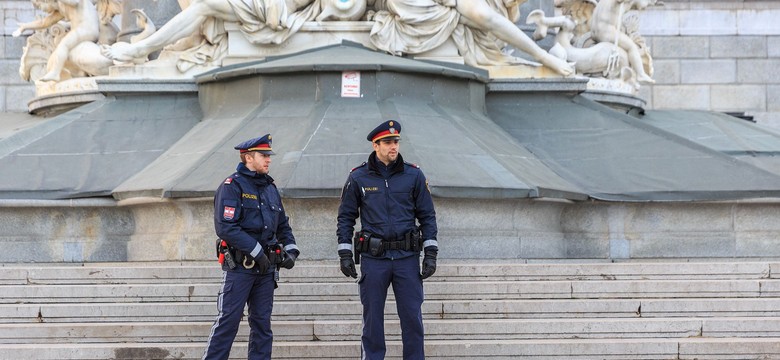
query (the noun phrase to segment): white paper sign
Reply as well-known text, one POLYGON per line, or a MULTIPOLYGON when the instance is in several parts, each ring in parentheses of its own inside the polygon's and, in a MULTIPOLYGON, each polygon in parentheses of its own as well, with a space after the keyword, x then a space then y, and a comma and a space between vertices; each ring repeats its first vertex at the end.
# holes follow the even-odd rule
POLYGON ((360 90, 360 71, 344 71, 342 74, 342 78, 341 97, 361 97, 360 90))

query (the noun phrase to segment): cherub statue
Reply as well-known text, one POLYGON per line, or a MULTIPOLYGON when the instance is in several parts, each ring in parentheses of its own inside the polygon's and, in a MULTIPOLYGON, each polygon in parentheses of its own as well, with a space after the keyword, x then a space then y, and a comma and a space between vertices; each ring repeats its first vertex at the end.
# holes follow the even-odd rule
POLYGON ((637 89, 639 88, 634 71, 628 65, 627 53, 623 49, 612 43, 604 42, 597 43, 587 47, 577 47, 572 44, 575 34, 576 24, 570 15, 554 17, 546 17, 542 10, 534 10, 527 16, 526 24, 536 24, 536 30, 533 37, 538 40, 545 37, 549 28, 560 28, 555 38, 556 44, 550 49, 550 53, 575 64, 576 73, 588 76, 602 76, 609 79, 620 78, 637 89))
MULTIPOLYGON (((72 70, 67 72, 88 75, 106 74, 110 61, 100 55, 96 43, 101 37, 101 29, 112 29, 111 19, 120 11, 117 0, 98 0, 96 5, 90 0, 32 0, 33 6, 49 14, 44 18, 25 23, 20 23, 18 29, 11 35, 18 37, 28 30, 45 30, 63 21, 69 23, 69 29, 63 34, 60 30, 55 38, 57 42, 47 60, 46 73, 37 80, 44 81, 59 81, 67 65, 72 70)), ((105 40, 110 42, 112 35, 107 33, 105 40)))
POLYGON ((592 37, 596 42, 613 42, 628 53, 629 64, 637 75, 637 80, 641 82, 652 83, 656 82, 651 77, 652 71, 645 71, 642 59, 642 51, 649 52, 646 48, 642 50, 633 39, 622 30, 623 15, 628 11, 633 9, 638 10, 643 10, 649 6, 658 4, 658 0, 602 0, 596 5, 589 23, 591 31, 592 37))
POLYGON ((626 13, 631 10, 643 10, 650 6, 664 4, 659 0, 555 0, 555 6, 561 8, 564 15, 570 16, 576 22, 576 28, 572 30, 573 36, 572 44, 576 47, 584 48, 602 43, 610 43, 614 45, 609 63, 610 71, 616 70, 621 54, 621 50, 625 52, 630 68, 635 72, 637 81, 645 83, 654 83, 652 61, 649 50, 638 32, 638 24, 636 16, 627 16, 626 13))

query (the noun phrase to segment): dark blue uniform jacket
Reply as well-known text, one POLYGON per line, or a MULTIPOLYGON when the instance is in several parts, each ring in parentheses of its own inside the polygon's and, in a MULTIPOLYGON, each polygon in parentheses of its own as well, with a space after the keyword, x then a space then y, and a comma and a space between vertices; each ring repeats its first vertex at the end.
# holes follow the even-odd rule
MULTIPOLYGON (((419 223, 423 240, 436 240, 437 232, 434 207, 425 176, 418 166, 404 162, 400 154, 395 162, 387 167, 376 159, 375 151, 369 157, 369 161, 351 171, 342 191, 342 198, 338 213, 338 227, 337 234, 339 244, 351 244, 356 218, 360 218, 362 230, 375 234, 386 240, 397 240, 406 234, 416 230, 416 219, 419 223)), ((410 251, 393 250, 385 252, 385 257, 396 258, 419 255, 410 251)), ((362 256, 370 256, 365 252, 362 256)))
MULTIPOLYGON (((278 240, 283 244, 286 250, 298 251, 293 234, 283 207, 279 193, 270 176, 258 174, 248 169, 243 163, 239 163, 236 172, 227 178, 218 188, 215 195, 215 228, 217 236, 227 242, 231 248, 239 250, 247 255, 257 250, 258 243, 264 249, 269 245, 276 244, 278 240)), ((240 264, 236 269, 245 270, 240 264)))

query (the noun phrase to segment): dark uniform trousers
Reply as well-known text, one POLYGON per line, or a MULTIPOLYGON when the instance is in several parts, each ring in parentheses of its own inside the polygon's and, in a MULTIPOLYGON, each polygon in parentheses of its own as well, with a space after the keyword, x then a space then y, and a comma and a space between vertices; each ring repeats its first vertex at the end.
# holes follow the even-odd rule
POLYGON ((380 258, 374 258, 363 256, 361 260, 361 278, 359 282, 360 297, 363 309, 362 359, 373 360, 380 360, 385 358, 386 348, 384 330, 384 310, 388 286, 392 284, 402 331, 403 355, 403 360, 424 360, 424 332, 421 307, 424 297, 418 256, 410 256, 398 259, 380 258))
POLYGON ((228 359, 233 342, 243 314, 244 306, 249 303, 249 323, 252 335, 249 340, 248 360, 271 359, 272 345, 271 315, 273 304, 274 284, 273 271, 263 275, 239 271, 224 271, 222 288, 219 293, 217 304, 219 314, 215 323, 212 327, 206 351, 203 359, 228 359), (251 304, 262 304, 257 306, 251 304))

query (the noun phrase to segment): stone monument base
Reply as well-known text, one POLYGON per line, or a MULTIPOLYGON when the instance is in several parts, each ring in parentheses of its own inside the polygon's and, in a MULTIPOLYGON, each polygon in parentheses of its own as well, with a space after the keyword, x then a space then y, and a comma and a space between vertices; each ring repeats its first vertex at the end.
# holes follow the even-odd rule
MULTIPOLYGON (((543 200, 500 200, 475 206, 474 200, 436 198, 435 202, 439 227, 440 257, 445 259, 597 259, 618 261, 630 259, 759 258, 780 257, 780 223, 773 221, 778 215, 777 199, 702 203, 609 203, 601 202, 579 203, 543 200)), ((0 262, 82 262, 214 260, 213 200, 209 198, 168 200, 136 198, 119 202, 95 199, 39 201, 0 200, 0 242, 6 250, 0 253, 0 262)), ((285 199, 284 203, 303 259, 330 260, 336 257, 335 220, 339 199, 285 199)))

